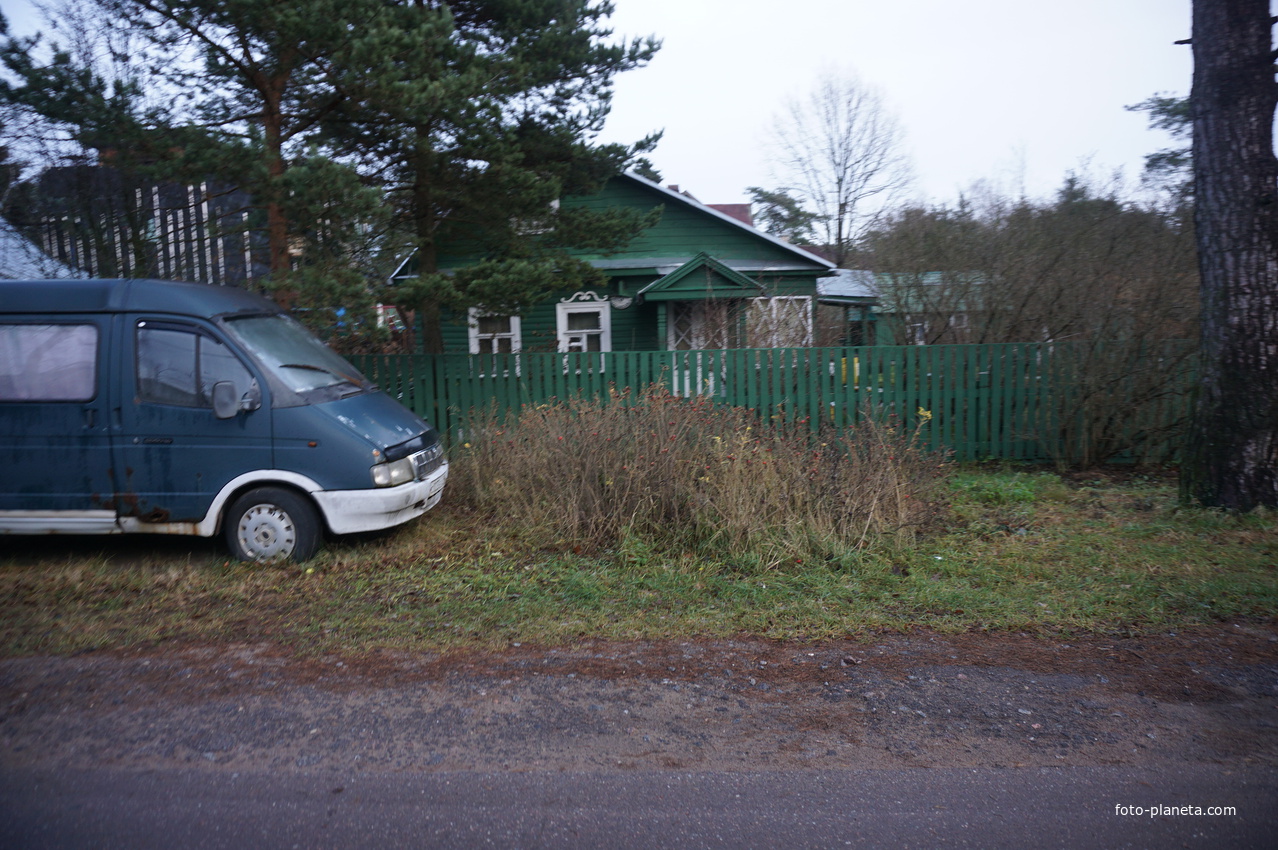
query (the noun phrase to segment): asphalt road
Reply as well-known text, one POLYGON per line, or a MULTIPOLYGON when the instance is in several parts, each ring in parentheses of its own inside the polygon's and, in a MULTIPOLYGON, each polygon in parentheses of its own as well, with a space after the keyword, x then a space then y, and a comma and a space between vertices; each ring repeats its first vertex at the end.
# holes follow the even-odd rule
POLYGON ((966 768, 724 773, 345 773, 221 773, 196 769, 116 770, 6 770, 0 778, 0 845, 9 848, 329 848, 417 847, 694 848, 971 847, 975 848, 1130 847, 1274 848, 1278 832, 1278 769, 1194 767, 1175 772, 1096 767, 1011 769, 966 768), (1148 812, 1151 807, 1232 807, 1235 813, 1215 816, 1148 812))
POLYGON ((893 847, 1278 848, 1278 634, 1275 629, 1231 624, 1186 635, 1055 639, 1010 635, 908 635, 807 645, 751 640, 600 643, 453 654, 383 653, 355 657, 288 653, 268 646, 171 647, 0 660, 0 848, 206 848, 589 847, 770 848, 893 847))

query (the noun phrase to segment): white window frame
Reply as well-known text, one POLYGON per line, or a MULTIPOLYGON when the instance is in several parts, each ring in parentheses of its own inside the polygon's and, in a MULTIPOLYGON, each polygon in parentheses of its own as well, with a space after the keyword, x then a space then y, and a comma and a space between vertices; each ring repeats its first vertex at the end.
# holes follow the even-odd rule
POLYGON ((561 205, 560 199, 556 198, 549 202, 548 207, 549 211, 545 218, 522 219, 515 218, 511 220, 512 229, 520 236, 531 236, 547 234, 554 231, 554 216, 559 212, 561 205))
POLYGON ((386 327, 395 332, 401 332, 405 330, 405 326, 397 308, 393 305, 383 304, 380 303, 376 305, 377 325, 380 328, 386 327))
MULTIPOLYGON (((471 307, 468 311, 468 346, 471 356, 471 367, 474 377, 486 378, 491 377, 506 377, 510 374, 508 369, 497 370, 496 363, 498 357, 509 357, 520 352, 522 344, 521 316, 487 311, 480 307, 471 307), (501 317, 510 319, 510 332, 502 334, 480 334, 478 322, 481 317, 501 317), (511 341, 511 354, 495 352, 480 352, 481 339, 499 339, 508 337, 511 341)), ((514 368, 516 376, 521 374, 521 358, 514 357, 514 368)))
POLYGON ((754 315, 748 314, 746 319, 747 345, 751 348, 802 348, 811 347, 813 342, 813 313, 811 296, 773 296, 748 299, 750 311, 763 310, 763 321, 768 327, 764 329, 768 337, 765 341, 754 339, 756 323, 760 320, 754 315), (802 322, 802 340, 797 342, 786 341, 787 345, 778 345, 778 334, 782 327, 778 309, 784 305, 788 306, 802 301, 801 312, 797 313, 802 322))
POLYGON ((954 335, 953 342, 960 343, 964 343, 968 341, 970 332, 970 323, 968 314, 964 312, 952 314, 949 319, 949 326, 948 330, 952 331, 954 335))
MULTIPOLYGON (((582 331, 572 331, 568 330, 569 316, 582 313, 598 313, 600 317, 600 331, 588 332, 600 336, 600 346, 599 353, 611 351, 611 306, 606 296, 602 296, 592 292, 579 292, 556 305, 557 350, 562 353, 571 353, 571 337, 583 335, 582 331)), ((579 353, 595 353, 582 348, 579 353)))
POLYGON ((511 339, 511 354, 519 353, 522 345, 521 317, 517 316, 491 312, 479 307, 471 307, 468 311, 468 346, 470 354, 480 354, 480 345, 481 339, 494 339, 507 338, 511 339), (488 334, 480 335, 479 330, 479 319, 489 317, 510 318, 510 332, 501 334, 488 334))
POLYGON ((908 323, 907 328, 908 338, 908 344, 920 346, 928 344, 929 328, 930 323, 925 319, 920 319, 916 321, 908 323))

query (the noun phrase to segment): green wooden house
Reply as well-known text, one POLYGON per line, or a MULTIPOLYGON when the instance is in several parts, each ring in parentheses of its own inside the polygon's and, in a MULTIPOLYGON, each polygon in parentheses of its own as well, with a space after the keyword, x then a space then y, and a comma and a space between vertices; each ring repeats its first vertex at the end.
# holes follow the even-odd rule
MULTIPOLYGON (((819 279, 834 273, 832 263, 761 231, 741 220, 678 191, 629 173, 612 177, 598 195, 561 198, 563 208, 628 206, 645 211, 663 207, 660 222, 634 238, 624 250, 608 255, 579 252, 574 255, 606 274, 607 286, 559 295, 519 316, 493 315, 478 307, 444 326, 445 351, 482 354, 524 351, 639 351, 813 346, 819 279)), ((440 266, 443 271, 475 262, 480 258, 442 254, 440 266)), ((411 256, 396 272, 391 281, 410 278, 417 273, 411 256)))

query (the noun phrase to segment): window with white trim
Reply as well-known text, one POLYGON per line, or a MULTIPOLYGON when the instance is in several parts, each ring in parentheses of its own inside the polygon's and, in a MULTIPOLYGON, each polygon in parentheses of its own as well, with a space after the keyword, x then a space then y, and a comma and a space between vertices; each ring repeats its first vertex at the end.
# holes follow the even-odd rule
POLYGON ((547 213, 543 216, 524 219, 516 218, 511 219, 512 228, 519 236, 530 236, 546 234, 555 231, 555 218, 559 211, 561 204, 560 200, 556 198, 549 202, 547 206, 547 213))
POLYGON ((747 346, 754 348, 794 348, 811 346, 813 335, 812 300, 810 296, 777 296, 750 299, 747 317, 747 346))
POLYGON ((908 344, 919 345, 919 346, 928 344, 929 323, 925 320, 921 319, 918 321, 909 323, 907 329, 908 337, 908 344))
POLYGON ((468 332, 469 350, 471 354, 503 354, 518 353, 521 349, 521 319, 517 316, 499 315, 488 313, 479 308, 472 307, 469 311, 468 332))
MULTIPOLYGON (((611 330, 610 303, 605 299, 595 300, 570 300, 556 305, 558 350, 562 352, 611 352, 611 330)), ((590 293, 580 293, 573 298, 593 295, 590 293)))

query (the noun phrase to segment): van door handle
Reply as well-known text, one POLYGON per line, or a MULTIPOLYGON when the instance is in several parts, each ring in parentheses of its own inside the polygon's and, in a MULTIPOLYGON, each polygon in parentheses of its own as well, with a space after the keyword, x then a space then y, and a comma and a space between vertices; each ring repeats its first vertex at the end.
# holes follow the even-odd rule
POLYGON ((96 411, 93 407, 83 409, 84 417, 84 427, 90 430, 96 427, 96 411))

